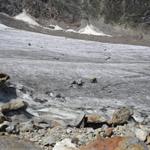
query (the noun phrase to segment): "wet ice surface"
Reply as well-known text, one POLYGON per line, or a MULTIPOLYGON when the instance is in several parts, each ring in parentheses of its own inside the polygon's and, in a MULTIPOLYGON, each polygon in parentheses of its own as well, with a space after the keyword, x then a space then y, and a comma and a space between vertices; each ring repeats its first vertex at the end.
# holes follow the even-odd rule
POLYGON ((10 74, 12 83, 18 83, 33 88, 36 94, 48 100, 48 102, 44 104, 40 104, 36 102, 32 102, 32 98, 24 95, 24 98, 28 100, 32 109, 39 115, 44 115, 47 117, 53 116, 57 118, 62 118, 66 117, 68 119, 73 117, 75 113, 79 113, 83 111, 100 113, 102 111, 107 111, 107 114, 111 113, 112 109, 121 106, 131 106, 138 110, 147 114, 150 114, 150 47, 129 45, 104 43, 89 41, 70 39, 69 38, 52 36, 13 29, 0 26, 0 71, 10 74), (73 88, 70 87, 70 82, 77 79, 81 79, 85 82, 83 87, 73 88), (51 97, 44 94, 45 92, 60 93, 66 98, 64 99, 54 99, 51 97), (90 83, 90 79, 94 77, 98 78, 98 83, 94 84, 90 83))

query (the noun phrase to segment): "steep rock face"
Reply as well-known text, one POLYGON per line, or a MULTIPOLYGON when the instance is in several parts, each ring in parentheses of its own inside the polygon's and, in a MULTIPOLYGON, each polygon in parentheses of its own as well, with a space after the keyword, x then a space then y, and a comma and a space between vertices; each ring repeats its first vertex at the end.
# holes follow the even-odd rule
POLYGON ((36 18, 41 19, 50 20, 48 19, 53 19, 58 21, 62 21, 68 24, 73 24, 80 23, 81 19, 89 20, 93 19, 98 20, 101 18, 104 18, 105 23, 110 23, 129 24, 133 26, 136 26, 140 24, 146 24, 146 25, 150 24, 150 1, 148 0, 93 0, 61 0, 28 0, 0 0, 0 11, 8 14, 12 16, 13 16, 19 13, 24 9, 29 13, 36 18))

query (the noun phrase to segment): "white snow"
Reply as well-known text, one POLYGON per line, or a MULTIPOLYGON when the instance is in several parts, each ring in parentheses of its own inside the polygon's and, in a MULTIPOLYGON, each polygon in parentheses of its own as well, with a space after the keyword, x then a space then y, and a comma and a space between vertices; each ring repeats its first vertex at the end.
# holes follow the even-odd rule
POLYGON ((63 30, 60 26, 56 25, 54 29, 57 30, 63 30))
POLYGON ((0 24, 0 30, 4 30, 9 29, 11 28, 3 24, 0 24))
POLYGON ((71 32, 76 33, 78 32, 72 29, 67 29, 66 32, 71 32))
POLYGON ((25 10, 22 10, 24 11, 20 14, 14 17, 15 19, 20 20, 21 20, 32 25, 39 26, 39 24, 35 21, 31 15, 27 14, 25 10))
POLYGON ((95 35, 98 36, 111 36, 109 35, 108 35, 102 32, 103 31, 98 31, 98 29, 92 25, 87 25, 87 26, 79 30, 78 32, 81 34, 95 35))

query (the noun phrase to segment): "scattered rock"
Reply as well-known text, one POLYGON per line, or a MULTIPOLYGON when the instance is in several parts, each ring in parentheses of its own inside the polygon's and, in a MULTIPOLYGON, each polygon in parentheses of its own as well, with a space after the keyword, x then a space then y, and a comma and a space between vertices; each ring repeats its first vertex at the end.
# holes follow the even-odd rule
POLYGON ((137 139, 133 137, 112 137, 114 138, 109 138, 103 139, 105 138, 100 138, 96 140, 95 141, 90 143, 85 146, 83 146, 79 149, 82 150, 148 150, 146 145, 145 144, 141 142, 137 139))
POLYGON ((121 107, 123 108, 120 108, 116 111, 115 111, 111 120, 109 123, 109 124, 118 125, 122 124, 127 123, 130 118, 133 114, 133 113, 130 109, 126 107, 121 107))
POLYGON ((43 98, 35 98, 34 101, 42 104, 47 102, 49 100, 47 100, 43 98))
POLYGON ((12 111, 21 110, 25 110, 28 106, 27 102, 25 102, 21 100, 17 100, 10 102, 2 105, 0 108, 0 109, 2 113, 6 113, 12 111))
POLYGON ((28 43, 28 46, 31 46, 31 43, 28 43))
POLYGON ((83 83, 82 79, 77 79, 79 80, 75 80, 71 82, 71 87, 74 87, 75 85, 79 86, 83 86, 84 82, 83 83))
POLYGON ((97 83, 98 82, 97 78, 93 78, 89 81, 92 83, 97 83))
POLYGON ((57 98, 66 98, 60 93, 56 93, 55 96, 57 98))
POLYGON ((54 150, 79 150, 74 143, 71 143, 71 139, 65 139, 60 142, 56 143, 56 144, 53 149, 54 150))
POLYGON ((69 126, 74 127, 80 128, 85 126, 86 119, 86 115, 83 113, 80 114, 76 117, 77 118, 73 120, 69 125, 69 126))
POLYGON ((146 141, 147 135, 148 137, 148 132, 138 128, 136 128, 135 131, 136 137, 138 138, 142 141, 146 141))
POLYGON ((109 57, 105 58, 106 62, 107 61, 111 59, 110 55, 109 57))

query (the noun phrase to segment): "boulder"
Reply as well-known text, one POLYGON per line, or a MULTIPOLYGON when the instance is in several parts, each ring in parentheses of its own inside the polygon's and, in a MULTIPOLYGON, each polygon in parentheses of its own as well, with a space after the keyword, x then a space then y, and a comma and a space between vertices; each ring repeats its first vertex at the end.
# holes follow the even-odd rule
POLYGON ((128 122, 128 121, 133 114, 132 110, 128 109, 130 108, 124 107, 119 108, 117 111, 115 111, 110 122, 108 123, 111 124, 116 125, 120 125, 128 122))
POLYGON ((106 118, 100 115, 94 114, 89 114, 91 115, 86 115, 87 121, 87 123, 100 123, 108 121, 106 119, 106 118))
POLYGON ((9 102, 2 105, 1 105, 0 109, 2 113, 6 113, 10 111, 23 110, 25 110, 26 109, 28 105, 27 102, 20 100, 14 100, 16 101, 9 102))
POLYGON ((100 138, 90 143, 85 146, 83 146, 79 149, 82 150, 148 150, 147 146, 143 143, 141 142, 137 139, 133 137, 121 137, 117 136, 119 137, 108 138, 104 139, 105 138, 100 138))
POLYGON ((85 125, 86 117, 84 116, 86 116, 85 113, 82 113, 78 115, 77 116, 74 120, 70 122, 68 126, 82 128, 80 127, 85 127, 85 125))

